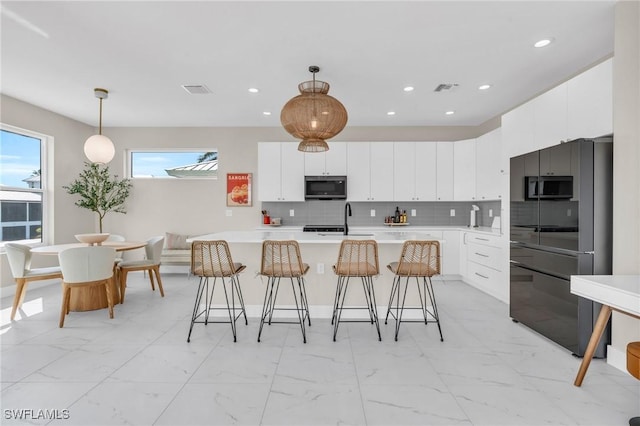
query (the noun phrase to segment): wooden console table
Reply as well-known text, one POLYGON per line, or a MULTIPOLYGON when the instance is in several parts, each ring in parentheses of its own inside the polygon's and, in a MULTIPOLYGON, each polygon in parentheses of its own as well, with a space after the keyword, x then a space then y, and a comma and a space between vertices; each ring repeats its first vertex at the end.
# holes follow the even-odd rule
POLYGON ((574 386, 581 386, 594 353, 613 310, 635 318, 640 319, 640 275, 601 275, 599 276, 571 276, 571 293, 602 304, 602 306, 576 378, 574 382, 574 386))

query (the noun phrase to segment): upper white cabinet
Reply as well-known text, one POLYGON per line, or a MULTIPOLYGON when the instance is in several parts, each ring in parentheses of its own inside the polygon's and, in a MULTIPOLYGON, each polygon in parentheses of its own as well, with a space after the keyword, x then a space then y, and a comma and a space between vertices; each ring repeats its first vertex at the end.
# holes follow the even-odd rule
POLYGON ((437 201, 452 201, 454 194, 454 142, 437 142, 436 145, 437 160, 436 169, 436 197, 437 201))
POLYGON ((554 88, 502 116, 502 130, 504 143, 512 157, 541 149, 581 137, 590 138, 611 134, 613 131, 612 58, 554 88))
POLYGON ((304 153, 304 171, 305 175, 315 176, 332 175, 337 175, 341 176, 347 174, 347 143, 343 142, 328 142, 329 150, 324 152, 316 153, 304 153))
POLYGON ((558 144, 567 140, 567 119, 568 115, 567 106, 567 84, 564 83, 544 93, 533 100, 534 122, 534 141, 537 150, 558 144))
POLYGON ((430 142, 394 142, 394 200, 399 201, 432 201, 436 199, 436 143, 430 142))
POLYGON ((260 201, 304 201, 304 154, 297 150, 297 143, 262 142, 258 144, 258 192, 260 201))
POLYGON ((535 150, 534 146, 533 131, 534 127, 533 102, 528 102, 503 115, 502 118, 501 128, 503 141, 503 146, 508 152, 510 157, 514 157, 535 150))
POLYGON ((581 137, 597 137, 613 133, 613 59, 610 59, 569 80, 568 85, 568 139, 572 140, 581 137))
POLYGON ((393 142, 356 142, 347 144, 347 171, 348 181, 347 188, 348 194, 347 198, 351 201, 393 201, 394 177, 393 159, 394 151, 393 142))
POLYGON ((468 201, 476 199, 476 186, 474 183, 476 179, 476 139, 469 139, 455 142, 454 145, 454 200, 457 201, 468 201))
POLYGON ((503 188, 502 181, 505 177, 505 169, 502 163, 502 157, 501 130, 499 128, 476 138, 476 198, 479 200, 496 200, 502 198, 502 192, 503 188))
POLYGON ((572 145, 567 143, 557 145, 547 150, 540 151, 539 158, 539 172, 540 176, 564 176, 571 175, 572 155, 572 145))

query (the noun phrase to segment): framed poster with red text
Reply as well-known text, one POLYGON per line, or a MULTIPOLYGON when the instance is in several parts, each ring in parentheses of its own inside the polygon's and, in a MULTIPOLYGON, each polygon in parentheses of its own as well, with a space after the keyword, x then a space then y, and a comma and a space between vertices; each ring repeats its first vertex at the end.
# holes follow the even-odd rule
POLYGON ((251 195, 252 185, 252 173, 227 173, 227 206, 241 207, 250 206, 252 205, 252 199, 251 195))

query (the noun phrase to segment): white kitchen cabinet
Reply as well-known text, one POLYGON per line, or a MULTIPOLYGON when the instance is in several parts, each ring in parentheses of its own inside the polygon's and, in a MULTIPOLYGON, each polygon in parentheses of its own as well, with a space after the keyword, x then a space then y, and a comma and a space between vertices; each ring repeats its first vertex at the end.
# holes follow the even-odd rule
POLYGON ((560 144, 541 151, 539 157, 540 164, 539 169, 540 176, 566 176, 571 175, 571 162, 572 164, 571 144, 565 144, 560 144))
POLYGON ((428 142, 394 142, 394 201, 434 201, 436 198, 436 144, 428 142))
POLYGON ((304 155, 297 150, 297 143, 261 142, 258 146, 258 192, 260 201, 304 201, 304 155))
POLYGON ((541 149, 578 138, 593 138, 613 133, 612 58, 557 86, 502 116, 502 130, 504 143, 511 157, 541 149))
POLYGON ((443 243, 441 246, 441 275, 460 275, 460 231, 442 231, 442 237, 443 243))
POLYGON ((476 187, 474 183, 476 178, 476 139, 469 139, 455 142, 454 145, 454 201, 468 201, 476 199, 476 187))
POLYGON ((436 197, 437 201, 452 201, 454 194, 454 142, 436 142, 436 157, 437 161, 436 168, 436 197))
POLYGON ((508 112, 502 116, 501 129, 503 141, 503 145, 508 152, 510 157, 514 157, 535 150, 534 145, 533 131, 534 127, 533 102, 528 102, 508 112))
POLYGON ((613 59, 610 59, 569 80, 568 85, 568 140, 584 137, 597 137, 613 133, 613 59))
POLYGON ((479 200, 497 200, 502 198, 502 193, 503 187, 502 182, 505 177, 505 169, 503 166, 501 155, 502 150, 501 137, 501 130, 498 128, 477 138, 476 143, 476 198, 479 200))
POLYGON ((393 183, 394 179, 393 160, 394 151, 392 142, 355 142, 347 144, 347 173, 348 179, 347 188, 349 201, 393 201, 393 183))
POLYGON ((535 98, 532 102, 534 106, 534 139, 535 149, 541 149, 567 141, 567 122, 568 112, 567 107, 568 103, 567 98, 568 94, 567 87, 567 83, 563 83, 546 92, 535 98))
POLYGON ((463 270, 463 278, 465 282, 507 303, 509 294, 508 288, 509 286, 505 260, 507 255, 504 249, 504 236, 479 233, 471 232, 463 232, 462 243, 462 248, 465 252, 463 257, 465 264, 463 270))
POLYGON ((326 175, 341 176, 347 174, 347 143, 343 142, 328 142, 329 150, 324 152, 316 153, 305 153, 304 157, 305 175, 316 176, 322 176, 326 175))

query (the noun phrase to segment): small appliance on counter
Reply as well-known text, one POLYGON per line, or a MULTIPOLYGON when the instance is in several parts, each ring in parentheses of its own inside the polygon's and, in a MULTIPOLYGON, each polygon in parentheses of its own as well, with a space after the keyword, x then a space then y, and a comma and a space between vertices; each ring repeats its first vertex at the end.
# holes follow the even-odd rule
POLYGON ((479 207, 476 205, 472 205, 472 209, 470 212, 470 222, 469 227, 478 227, 477 222, 477 211, 479 211, 479 207))

